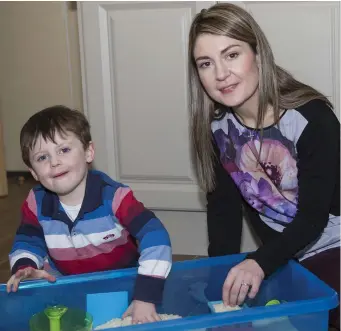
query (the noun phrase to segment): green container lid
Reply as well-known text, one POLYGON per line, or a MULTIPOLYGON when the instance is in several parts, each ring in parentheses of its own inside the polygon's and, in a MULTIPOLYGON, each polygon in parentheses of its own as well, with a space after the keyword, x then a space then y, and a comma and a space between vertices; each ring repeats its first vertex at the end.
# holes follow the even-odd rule
POLYGON ((88 313, 78 309, 70 308, 60 305, 46 308, 43 312, 38 313, 32 316, 30 320, 30 331, 92 331, 93 320, 92 316, 88 313))

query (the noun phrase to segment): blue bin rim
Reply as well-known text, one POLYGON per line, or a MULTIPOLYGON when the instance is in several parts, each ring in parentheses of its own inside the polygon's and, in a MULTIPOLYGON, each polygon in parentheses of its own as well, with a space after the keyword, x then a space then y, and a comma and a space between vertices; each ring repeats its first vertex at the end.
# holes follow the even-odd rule
MULTIPOLYGON (((137 267, 131 268, 116 270, 97 272, 84 274, 70 275, 57 278, 57 281, 53 283, 49 283, 48 281, 44 280, 28 280, 21 282, 19 286, 19 290, 29 289, 39 287, 39 288, 47 286, 50 287, 54 286, 78 283, 83 282, 105 280, 119 278, 127 276, 136 276, 137 267)), ((190 269, 194 267, 208 267, 207 263, 208 259, 210 262, 209 266, 214 266, 226 263, 232 264, 237 263, 243 260, 247 253, 240 254, 236 254, 224 256, 214 257, 210 257, 201 258, 196 260, 192 260, 173 262, 171 272, 182 270, 190 269)), ((6 284, 0 284, 0 292, 6 291, 6 284)))
MULTIPOLYGON (((315 283, 322 287, 326 295, 317 299, 302 300, 293 302, 288 302, 283 305, 276 305, 260 307, 255 307, 248 309, 229 312, 187 317, 179 319, 152 323, 154 330, 184 330, 185 326, 190 329, 214 327, 231 325, 241 323, 249 323, 256 320, 286 316, 290 316, 301 315, 330 310, 338 306, 338 294, 331 288, 297 262, 290 260, 287 264, 298 270, 315 283), (173 324, 176 320, 176 325, 173 324)), ((136 276, 136 268, 132 268, 121 270, 100 272, 85 274, 60 277, 55 283, 50 283, 45 280, 36 280, 26 281, 20 284, 19 290, 48 287, 69 284, 74 284, 82 282, 104 280, 119 278, 123 276, 136 276)), ((185 270, 194 267, 207 266, 207 260, 210 259, 210 266, 218 265, 226 263, 237 263, 243 260, 247 253, 231 255, 176 262, 173 264, 172 271, 185 270)), ((151 330, 151 323, 122 327, 125 330, 151 330)), ((6 292, 6 284, 0 284, 0 292, 6 292)), ((113 331, 117 328, 107 329, 113 331)))

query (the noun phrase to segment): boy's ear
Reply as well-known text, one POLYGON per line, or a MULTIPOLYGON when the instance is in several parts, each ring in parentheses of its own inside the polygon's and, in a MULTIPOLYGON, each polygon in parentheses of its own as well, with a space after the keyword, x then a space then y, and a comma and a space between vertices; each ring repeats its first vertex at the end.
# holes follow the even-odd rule
POLYGON ((94 145, 92 141, 90 141, 87 148, 85 152, 86 162, 89 163, 93 162, 94 158, 95 151, 94 149, 94 145))
POLYGON ((37 182, 38 180, 38 178, 35 172, 32 168, 29 168, 29 170, 31 173, 33 177, 37 182))

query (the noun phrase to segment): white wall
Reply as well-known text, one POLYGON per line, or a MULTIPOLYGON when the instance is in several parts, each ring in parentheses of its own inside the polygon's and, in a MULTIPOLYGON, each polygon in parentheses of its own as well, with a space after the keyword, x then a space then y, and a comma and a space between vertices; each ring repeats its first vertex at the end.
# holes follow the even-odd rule
POLYGON ((1 119, 4 125, 4 136, 6 167, 6 171, 19 171, 27 170, 21 159, 19 143, 19 136, 22 125, 31 115, 42 108, 56 104, 63 104, 80 109, 82 104, 78 37, 76 12, 67 11, 66 2, 46 2, 0 2, 0 102, 1 119))
MULTIPOLYGON (((206 212, 191 212, 169 211, 154 211, 156 215, 160 218, 168 231, 171 237, 173 253, 176 254, 200 255, 207 256, 207 248, 208 242, 207 237, 206 216, 206 212)), ((241 252, 247 252, 255 250, 258 246, 256 239, 250 232, 250 228, 244 220, 243 225, 243 232, 241 248, 241 252)))

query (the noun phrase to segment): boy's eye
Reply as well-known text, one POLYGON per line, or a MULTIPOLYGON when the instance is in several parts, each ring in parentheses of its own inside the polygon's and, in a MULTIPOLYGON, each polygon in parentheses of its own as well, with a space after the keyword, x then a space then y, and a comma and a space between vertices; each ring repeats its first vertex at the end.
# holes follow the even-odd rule
POLYGON ((39 162, 41 162, 47 159, 47 155, 41 155, 43 156, 39 156, 37 160, 39 162))
POLYGON ((67 153, 71 150, 70 149, 69 147, 65 147, 61 149, 61 153, 64 153, 62 154, 67 153))

